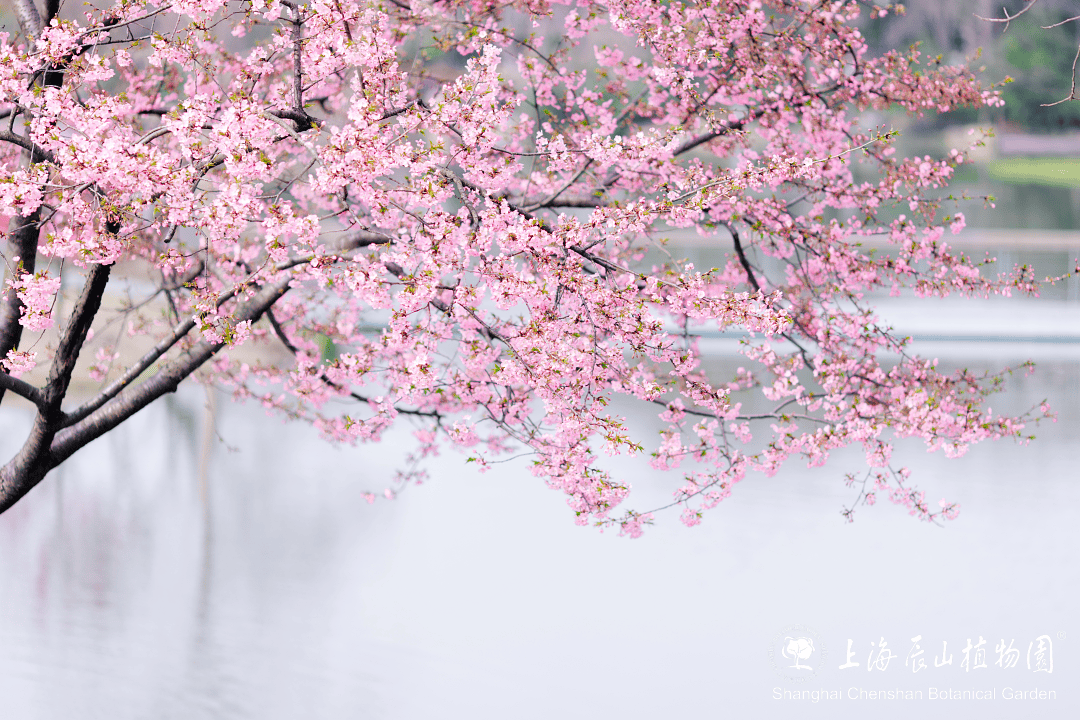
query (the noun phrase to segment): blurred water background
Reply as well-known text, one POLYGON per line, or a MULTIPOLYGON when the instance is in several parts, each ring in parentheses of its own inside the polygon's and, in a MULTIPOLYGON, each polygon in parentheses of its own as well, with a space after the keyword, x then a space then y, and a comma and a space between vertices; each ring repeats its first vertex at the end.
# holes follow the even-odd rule
MULTIPOLYGON (((189 386, 79 453, 0 520, 0 716, 15 718, 477 718, 833 717, 1072 718, 1080 716, 1078 593, 1080 589, 1080 285, 1074 277, 1033 300, 886 302, 881 311, 927 355, 954 366, 996 368, 1034 358, 1037 372, 1012 376, 995 410, 1022 411, 1048 397, 1060 415, 1028 447, 1006 442, 979 445, 958 461, 927 454, 918 443, 901 443, 896 456, 933 501, 943 495, 962 504, 961 518, 942 528, 920 524, 886 503, 858 512, 855 524, 843 524, 838 510, 852 498, 841 477, 862 464, 858 453, 836 455, 825 469, 789 468, 773 479, 752 476, 696 529, 684 529, 671 514, 636 542, 574 526, 562 499, 513 462, 480 476, 450 452, 431 467, 432 480, 390 502, 366 503, 363 493, 384 488, 407 446, 402 433, 377 446, 343 449, 327 446, 311 431, 189 386), (787 639, 808 638, 812 672, 792 668, 787 639), (1038 642, 1051 645, 1052 671, 1039 671, 1038 642), (868 693, 892 690, 893 698, 871 699, 868 693), (1035 689, 1036 699, 1010 699, 1035 689)), ((998 119, 1001 130, 952 189, 995 198, 995 211, 978 202, 964 205, 970 228, 952 240, 970 252, 990 252, 1004 267, 1030 262, 1040 275, 1068 273, 1080 253, 1080 140, 1070 134, 1077 104, 1043 115, 1021 96, 1012 103, 1027 113, 998 119)), ((948 4, 913 3, 909 28, 881 33, 875 40, 892 44, 920 31, 955 56, 981 37, 938 31, 948 4)), ((939 153, 988 117, 906 124, 903 151, 939 153)), ((0 456, 7 457, 23 438, 30 417, 7 404, 0 412, 0 456)), ((640 461, 621 468, 641 493, 664 498, 671 488, 640 461)), ((1023 64, 1042 47, 1025 29, 995 56, 1023 64)), ((1020 89, 1061 90, 1037 70, 1067 66, 1071 52, 1042 58, 1020 89)), ((722 250, 690 245, 682 253, 700 265, 714 265, 722 250)), ((733 362, 734 340, 719 338, 711 343, 712 362, 733 362)))
MULTIPOLYGON (((6 718, 444 718, 863 717, 1075 717, 1077 712, 1076 614, 1079 488, 1075 463, 1080 445, 1080 362, 1048 353, 1035 376, 1013 378, 1002 412, 1051 396, 1062 415, 1032 445, 986 444, 953 462, 906 444, 901 451, 923 489, 963 502, 961 518, 943 528, 919 524, 891 505, 861 511, 850 526, 837 513, 850 496, 839 476, 861 462, 855 453, 822 468, 747 480, 696 529, 684 529, 670 516, 636 542, 574 526, 561 499, 513 463, 478 476, 452 454, 438 464, 432 481, 390 502, 366 503, 362 495, 392 473, 402 439, 358 450, 331 450, 306 428, 283 425, 257 408, 218 403, 214 430, 208 432, 206 400, 199 390, 181 393, 88 448, 0 519, 0 685, 6 718), (793 686, 782 662, 775 671, 768 656, 779 635, 808 636, 816 641, 814 680, 793 686), (776 700, 773 693, 801 689, 850 690, 922 689, 925 700, 776 700), (1024 666, 1030 642, 1044 634, 1053 640, 1053 672, 1040 674, 1024 666), (929 701, 930 688, 996 690, 996 701, 929 701), (987 668, 962 669, 962 649, 985 638, 987 668), (995 667, 992 646, 1002 639, 1020 650, 1018 667, 995 667), (1055 690, 1056 701, 1005 701, 1006 688, 1055 690), (897 656, 882 670, 865 670, 882 637, 897 656), (915 674, 903 664, 918 635, 929 667, 915 674), (929 662, 945 642, 954 662, 939 669, 929 662), (842 671, 849 638, 860 666, 842 671)), ((6 410, 0 417, 5 452, 26 418, 6 410)), ((648 493, 650 470, 627 468, 635 485, 648 493)))

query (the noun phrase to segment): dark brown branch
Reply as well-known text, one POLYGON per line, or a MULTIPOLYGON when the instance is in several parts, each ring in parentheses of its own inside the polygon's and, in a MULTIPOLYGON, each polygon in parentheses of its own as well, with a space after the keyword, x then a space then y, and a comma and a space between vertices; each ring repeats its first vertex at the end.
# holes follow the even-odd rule
POLYGON ((570 199, 550 201, 541 206, 545 208, 591 208, 608 207, 612 205, 611 201, 604 200, 600 198, 580 198, 574 199, 570 199))
MULTIPOLYGON (((266 316, 278 338, 291 354, 297 355, 300 351, 290 340, 271 309, 266 311, 266 316)), ((347 389, 346 387, 329 378, 323 371, 319 376, 320 380, 335 391, 344 393, 358 402, 369 402, 369 398, 347 389)), ((425 411, 410 409, 405 409, 395 406, 395 412, 406 415, 438 418, 442 416, 436 411, 425 411)))
POLYGON ((418 98, 418 99, 408 103, 402 107, 390 109, 383 113, 384 114, 377 119, 380 122, 404 113, 414 107, 418 107, 422 109, 427 108, 422 98, 418 98))
MULTIPOLYGON (((9 222, 8 234, 14 255, 18 255, 23 273, 35 272, 37 248, 41 222, 41 206, 26 216, 17 216, 9 222)), ((10 351, 17 349, 22 337, 22 326, 19 322, 23 305, 14 289, 8 288, 0 301, 0 360, 4 359, 10 351)), ((16 10, 21 26, 32 43, 40 34, 43 24, 34 0, 16 0, 16 10)), ((8 129, 0 131, 0 140, 17 145, 25 151, 31 164, 53 160, 52 154, 43 150, 28 138, 17 135, 9 121, 8 129)), ((59 9, 59 0, 46 0, 46 24, 54 17, 59 9)), ((47 78, 52 86, 59 86, 63 79, 63 72, 54 72, 47 78)), ((6 389, 0 385, 0 403, 6 389)), ((12 267, 12 273, 18 273, 20 268, 12 267)))
POLYGON ((338 240, 333 247, 333 252, 342 253, 357 249, 374 245, 390 245, 393 241, 393 237, 389 235, 381 233, 365 231, 354 231, 345 235, 338 240))
MULTIPOLYGON (((9 230, 10 241, 13 251, 10 255, 19 257, 20 267, 12 267, 11 272, 16 275, 20 269, 25 273, 33 273, 35 269, 39 228, 40 208, 26 217, 16 216, 10 221, 9 230)), ((17 349, 22 337, 23 327, 19 322, 23 305, 14 288, 8 287, 0 300, 0 360, 6 358, 9 352, 17 349)), ((0 402, 6 388, 0 384, 0 402)))
MULTIPOLYGON (((64 416, 60 427, 67 427, 81 421, 117 395, 193 329, 196 323, 192 318, 174 326, 173 332, 158 343, 122 376, 108 386, 96 397, 64 416)), ((335 251, 340 253, 374 244, 389 244, 392 238, 382 234, 359 231, 346 235, 335 251)), ((303 256, 289 260, 274 267, 272 273, 279 273, 300 265, 312 262, 313 256, 303 256)), ((175 288, 183 287, 201 274, 205 265, 200 261, 175 283, 175 288)), ((220 307, 235 296, 243 287, 245 283, 240 283, 219 296, 215 306, 220 307)))
POLYGON ((738 232, 727 223, 722 223, 732 236, 737 255, 744 270, 746 272, 749 284, 757 291, 762 290, 754 274, 751 266, 746 256, 742 246, 738 232))
POLYGON ((673 153, 676 157, 696 148, 701 145, 721 136, 740 130, 749 123, 758 119, 764 115, 766 111, 763 109, 759 109, 750 114, 745 118, 720 126, 713 130, 686 141, 679 146, 673 153))
MULTIPOLYGON (((604 259, 577 246, 570 246, 568 249, 573 252, 599 266, 603 267, 612 272, 625 272, 625 269, 619 267, 604 259)), ((638 274, 631 272, 630 274, 638 274)))
MULTIPOLYGON (((177 358, 163 366, 160 371, 137 386, 127 388, 81 421, 56 433, 45 462, 45 471, 57 466, 82 447, 116 427, 136 413, 164 395, 175 391, 180 383, 224 348, 225 344, 201 340, 177 358)), ((236 323, 257 320, 287 292, 294 278, 290 276, 264 286, 251 300, 241 306, 233 317, 236 323)), ((7 498, 0 492, 0 513, 7 507, 7 498)))
MULTIPOLYGON (((73 371, 93 320, 100 308, 102 299, 110 276, 111 264, 93 266, 55 352, 44 391, 47 408, 45 413, 59 415, 59 407, 68 389, 73 371)), ((49 418, 51 422, 56 418, 49 418)))
MULTIPOLYGON (((85 419, 118 395, 131 383, 135 380, 173 347, 195 327, 196 323, 194 319, 190 318, 175 326, 172 333, 165 337, 146 353, 119 378, 111 383, 95 397, 63 416, 59 424, 61 428, 69 427, 85 419)), ((239 288, 235 287, 218 297, 217 308, 234 297, 239 288)))
POLYGON ((325 121, 313 117, 301 108, 288 108, 286 109, 276 109, 267 111, 268 114, 281 119, 291 120, 294 124, 296 132, 302 132, 312 128, 321 127, 325 121))
POLYGON ((582 167, 571 180, 566 183, 545 200, 529 208, 530 210, 534 210, 549 206, 549 204, 556 200, 561 194, 573 186, 587 171, 594 161, 593 158, 589 158, 582 167))
POLYGON ((342 18, 343 27, 345 31, 346 37, 350 44, 354 41, 348 21, 339 1, 335 0, 335 6, 342 18))
POLYGON ((45 0, 45 15, 42 22, 42 27, 48 26, 53 19, 57 17, 61 4, 61 0, 45 0))
MULTIPOLYGON (((771 111, 777 111, 783 108, 783 104, 776 104, 771 107, 761 108, 749 113, 743 118, 724 125, 714 126, 714 130, 691 139, 681 144, 673 153, 676 157, 718 137, 741 130, 750 123, 759 119, 771 111)), ((807 92, 808 97, 820 99, 834 92, 841 87, 841 83, 837 83, 829 87, 807 92)))
POLYGON ((535 221, 544 232, 552 232, 551 227, 542 219, 538 217, 528 210, 512 203, 504 196, 494 194, 490 191, 475 184, 461 177, 449 169, 439 168, 438 173, 452 182, 474 191, 489 201, 498 202, 505 202, 510 209, 529 220, 535 221))
POLYGON ((0 512, 4 511, 20 499, 35 486, 55 464, 50 464, 47 457, 57 429, 57 420, 61 417, 60 406, 69 385, 71 374, 91 323, 99 308, 111 266, 99 264, 92 269, 66 329, 61 337, 43 394, 43 399, 27 439, 16 456, 0 469, 0 512))
POLYGON ((266 311, 266 316, 278 338, 282 343, 294 356, 300 351, 288 338, 282 327, 271 309, 266 311))
POLYGON ((42 393, 40 389, 20 379, 0 371, 0 391, 9 390, 40 407, 44 401, 42 393))
POLYGON ((5 130, 0 130, 0 141, 4 141, 18 146, 31 153, 31 163, 37 163, 46 161, 53 162, 54 157, 52 153, 41 148, 27 138, 5 130))

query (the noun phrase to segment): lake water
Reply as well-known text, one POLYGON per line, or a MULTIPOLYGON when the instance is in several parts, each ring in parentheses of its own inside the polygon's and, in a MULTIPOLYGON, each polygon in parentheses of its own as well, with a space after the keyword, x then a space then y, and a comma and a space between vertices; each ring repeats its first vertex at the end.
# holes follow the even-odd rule
MULTIPOLYGON (((907 443, 897 453, 932 500, 945 495, 962 503, 961 517, 943 528, 920 524, 889 504, 861 510, 847 526, 838 511, 851 498, 841 479, 861 458, 839 455, 825 468, 749 478, 696 529, 684 529, 671 514, 636 542, 576 526, 562 500, 514 462, 478 476, 453 452, 437 461, 431 481, 390 502, 365 503, 362 493, 383 488, 404 445, 396 437, 381 445, 342 450, 324 445, 313 432, 218 398, 212 426, 203 390, 191 387, 84 450, 0 519, 0 690, 5 718, 390 718, 910 718, 1072 718, 1080 716, 1078 592, 1080 588, 1080 344, 1059 342, 936 342, 926 348, 947 362, 997 365, 1035 354, 1041 365, 1032 377, 1015 377, 996 410, 1020 409, 1049 396, 1061 414, 1031 445, 985 443, 955 462, 907 443), (1014 699, 1018 691, 1046 691, 1048 699, 1014 699)), ((671 488, 639 463, 624 467, 637 489, 660 498, 671 488)), ((10 408, 0 413, 0 449, 7 454, 28 418, 10 408)), ((1077 305, 1046 305, 1075 318, 1077 305)))

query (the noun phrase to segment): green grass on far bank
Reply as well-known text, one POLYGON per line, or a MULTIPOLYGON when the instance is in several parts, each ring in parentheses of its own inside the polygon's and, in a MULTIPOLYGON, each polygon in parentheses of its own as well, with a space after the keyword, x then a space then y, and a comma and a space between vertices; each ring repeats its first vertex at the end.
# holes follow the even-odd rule
POLYGON ((987 175, 991 179, 1009 183, 1041 185, 1055 187, 1080 188, 1080 158, 1062 157, 1037 158, 1031 157, 1017 157, 992 160, 986 166, 987 175))

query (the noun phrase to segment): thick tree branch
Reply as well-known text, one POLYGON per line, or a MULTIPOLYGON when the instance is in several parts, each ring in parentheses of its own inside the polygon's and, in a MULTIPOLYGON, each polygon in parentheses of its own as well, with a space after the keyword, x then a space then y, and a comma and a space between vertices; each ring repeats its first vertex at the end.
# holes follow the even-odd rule
POLYGON ((291 354, 295 355, 300 351, 290 340, 271 309, 266 311, 266 316, 278 338, 291 354))
POLYGON ((48 26, 52 20, 56 17, 59 11, 61 3, 61 0, 45 0, 45 13, 42 24, 42 27, 48 26))
MULTIPOLYGON (((48 454, 47 464, 50 469, 62 462, 79 449, 120 424, 143 408, 164 395, 176 391, 178 385, 222 349, 226 344, 201 340, 174 360, 164 365, 160 371, 137 386, 127 388, 118 395, 81 421, 58 432, 48 454)), ((237 323, 257 320, 287 292, 294 278, 290 276, 264 286, 251 300, 243 304, 233 317, 237 323)), ((0 498, 0 513, 3 508, 3 498, 0 498)))
POLYGON ((37 484, 52 466, 47 463, 46 455, 56 433, 61 403, 67 390, 72 372, 92 321, 97 312, 108 281, 110 265, 97 265, 92 269, 56 351, 36 417, 28 437, 17 455, 0 470, 0 513, 8 508, 37 484))
POLYGON ((612 206, 612 202, 599 198, 594 197, 590 198, 570 198, 563 200, 555 200, 547 202, 536 207, 551 208, 583 208, 587 209, 612 206))
POLYGON ((333 246, 333 251, 339 253, 347 252, 357 249, 374 245, 390 245, 393 241, 393 237, 389 235, 381 233, 364 231, 353 231, 343 236, 336 240, 333 246))
POLYGON ((43 395, 40 389, 20 379, 0 371, 0 391, 9 390, 40 407, 44 401, 43 395))
POLYGON ((294 68, 293 87, 293 103, 296 111, 303 113, 302 35, 303 22, 300 9, 293 5, 292 35, 294 68))
MULTIPOLYGON (((93 316, 97 311, 108 275, 108 266, 96 266, 90 276, 58 348, 45 393, 43 406, 23 447, 14 458, 0 469, 0 513, 15 503, 41 481, 47 473, 82 447, 115 427, 164 394, 175 391, 180 382, 200 367, 224 347, 224 343, 201 341, 162 368, 157 374, 135 387, 126 387, 141 372, 132 374, 136 368, 148 366, 193 327, 194 321, 182 323, 170 337, 160 343, 120 380, 115 382, 92 402, 79 408, 73 415, 64 416, 59 408, 70 379, 71 371, 93 316)), ((235 322, 259 319, 288 289, 294 277, 290 276, 265 286, 233 315, 235 322)), ((219 298, 219 304, 234 296, 239 288, 235 288, 219 298)))
MULTIPOLYGON (((69 427, 85 419, 119 394, 172 348, 196 326, 195 318, 188 318, 175 326, 172 332, 161 340, 117 379, 111 383, 96 396, 63 416, 58 424, 62 428, 69 427)), ((217 307, 232 299, 240 289, 239 285, 218 296, 217 307)), ((194 277, 189 273, 185 277, 189 283, 194 277)), ((203 266, 201 261, 196 267, 201 271, 203 266)))
POLYGON ((47 406, 45 413, 59 415, 59 406, 66 394, 74 368, 93 320, 100 308, 102 299, 110 276, 111 264, 93 266, 55 352, 44 392, 47 406))
MULTIPOLYGON (((9 234, 12 251, 9 261, 16 255, 19 259, 19 267, 11 266, 10 271, 12 276, 7 280, 18 279, 20 271, 31 274, 35 271, 40 214, 40 208, 26 217, 16 216, 10 221, 9 234)), ((19 322, 23 305, 17 294, 16 290, 5 283, 5 288, 0 304, 0 360, 6 358, 9 352, 17 349, 22 337, 23 327, 19 322)), ((6 388, 0 384, 0 402, 6 388)))
POLYGON ((19 23, 25 35, 31 40, 36 40, 43 26, 42 21, 34 0, 15 0, 15 8, 19 23))
POLYGON ((274 118, 285 120, 291 120, 294 126, 294 132, 302 132, 313 128, 322 126, 324 121, 314 118, 301 108, 300 109, 290 108, 285 109, 275 109, 266 111, 266 113, 274 118))
MULTIPOLYGON (((8 232, 13 256, 18 255, 21 267, 11 267, 11 273, 17 278, 20 271, 31 274, 35 272, 37 248, 41 222, 41 208, 39 207, 27 216, 17 216, 10 221, 8 232)), ((6 358, 9 352, 17 349, 22 337, 22 326, 19 322, 23 305, 14 289, 5 286, 0 303, 0 361, 6 358)), ((36 40, 45 24, 49 23, 59 11, 60 0, 46 0, 46 14, 43 22, 34 0, 15 0, 16 12, 23 31, 32 43, 36 40)), ((0 130, 0 141, 8 142, 23 148, 28 156, 29 163, 34 164, 52 159, 51 153, 45 152, 27 138, 12 133, 10 122, 7 130, 0 130)), ((53 72, 47 78, 53 86, 59 86, 63 79, 63 72, 53 72)), ((7 387, 0 385, 0 403, 7 387)))

